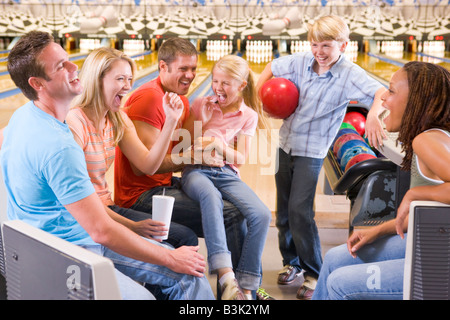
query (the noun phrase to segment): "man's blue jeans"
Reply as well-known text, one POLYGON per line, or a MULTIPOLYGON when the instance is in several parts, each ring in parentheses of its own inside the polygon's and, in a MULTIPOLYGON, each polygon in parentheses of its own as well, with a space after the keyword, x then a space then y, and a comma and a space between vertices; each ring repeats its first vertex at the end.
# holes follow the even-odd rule
MULTIPOLYGON (((191 276, 186 274, 177 273, 165 267, 144 262, 132 259, 119 254, 101 245, 95 245, 91 246, 85 246, 85 248, 112 260, 115 267, 121 274, 116 272, 117 280, 123 299, 131 299, 135 300, 155 298, 159 300, 214 300, 215 298, 207 278, 191 276), (149 288, 152 294, 149 294, 147 289, 135 281, 144 282, 147 288, 149 288)), ((170 250, 174 249, 168 245, 145 238, 142 238, 148 241, 159 246, 164 246, 170 250)))
POLYGON ((319 174, 323 163, 323 159, 310 158, 290 155, 279 148, 278 153, 279 166, 275 176, 277 191, 277 212, 276 223, 279 233, 279 247, 283 260, 283 265, 294 265, 299 271, 303 269, 305 274, 317 279, 322 264, 321 247, 317 227, 314 218, 315 214, 314 209, 314 200, 319 174))
MULTIPOLYGON (((172 186, 164 186, 156 187, 142 194, 131 208, 135 210, 152 213, 152 195, 162 195, 164 190, 165 195, 173 196, 175 199, 172 217, 172 221, 187 227, 194 231, 198 237, 203 237, 203 233, 201 213, 200 207, 198 202, 193 200, 187 196, 181 188, 180 179, 176 177, 172 177, 172 186)), ((236 268, 239 262, 242 248, 247 229, 243 216, 237 208, 228 201, 224 201, 224 207, 223 214, 224 222, 227 238, 227 244, 232 256, 233 266, 236 268)))
POLYGON ((357 252, 357 257, 353 258, 348 251, 346 244, 330 249, 325 256, 324 261, 314 294, 312 298, 316 300, 365 299, 403 299, 403 281, 406 244, 406 238, 402 239, 397 235, 383 237, 378 239, 371 244, 367 244, 357 252))

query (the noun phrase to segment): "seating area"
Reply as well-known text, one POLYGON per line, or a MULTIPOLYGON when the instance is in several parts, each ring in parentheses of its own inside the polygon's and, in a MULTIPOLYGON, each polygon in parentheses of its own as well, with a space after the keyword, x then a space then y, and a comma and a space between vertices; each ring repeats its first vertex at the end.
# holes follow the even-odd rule
MULTIPOLYGON (((0 299, 120 299, 120 294, 116 291, 112 263, 108 260, 18 221, 6 222, 6 191, 0 171, 0 221, 2 225, 2 233, 0 251, 0 299), (74 269, 81 272, 89 288, 65 290, 61 291, 74 283, 74 271, 68 271, 68 266, 79 265, 74 269), (33 270, 27 269, 27 258, 32 260, 33 270), (53 280, 58 272, 63 282, 58 283, 53 280), (48 292, 34 289, 48 286, 48 292), (23 245, 19 248, 16 244, 18 236, 23 245), (98 279, 99 269, 103 276, 98 279), (24 286, 25 282, 34 284, 24 286), (38 248, 32 248, 39 243, 38 248)), ((385 187, 387 175, 392 176, 394 193, 401 194, 405 192, 405 178, 409 184, 408 174, 399 172, 397 164, 386 159, 378 162, 379 170, 372 170, 362 176, 358 176, 354 194, 339 190, 349 179, 349 172, 345 178, 336 170, 331 171, 333 158, 329 155, 321 172, 315 201, 316 217, 323 255, 331 248, 345 242, 350 231, 354 228, 366 227, 380 222, 370 222, 371 217, 364 203, 377 196, 372 194, 385 187), (333 185, 329 172, 333 172, 338 178, 333 185), (377 178, 381 174, 383 181, 377 190, 377 178)), ((418 211, 420 218, 410 220, 410 227, 421 231, 423 226, 427 227, 429 223, 426 212, 433 212, 434 230, 427 229, 428 236, 417 241, 413 233, 409 232, 408 243, 407 262, 405 268, 405 299, 421 299, 450 297, 444 293, 430 295, 428 291, 435 292, 435 287, 422 287, 420 282, 430 283, 429 277, 435 272, 427 270, 427 276, 422 276, 423 268, 435 268, 426 263, 428 255, 417 258, 417 254, 424 246, 429 249, 427 242, 437 237, 444 240, 439 242, 439 246, 444 247, 439 253, 446 252, 450 244, 450 206, 432 202, 422 202, 411 205, 411 217, 418 211), (417 259, 422 259, 426 257, 422 267, 417 268, 417 259), (415 292, 420 287, 420 293, 415 292)), ((273 217, 263 255, 263 280, 261 285, 270 295, 279 300, 296 300, 296 293, 304 278, 299 276, 291 285, 283 286, 277 285, 277 273, 283 266, 278 247, 277 229, 274 224, 275 218, 274 185, 273 176, 255 174, 255 170, 262 170, 259 165, 245 165, 241 171, 243 180, 256 191, 273 213, 273 217)), ((436 257, 441 263, 440 268, 450 272, 450 257, 436 257)), ((384 152, 395 158, 395 145, 387 143, 384 152)), ((216 292, 217 278, 213 275, 207 275, 213 291, 216 292)), ((449 279, 440 279, 432 282, 434 286, 450 285, 449 279)), ((207 257, 206 247, 203 239, 199 239, 200 245, 200 253, 207 257)), ((108 183, 113 186, 113 169, 107 172, 108 183)), ((393 218, 392 213, 386 218, 393 218)), ((398 198, 395 209, 400 202, 398 198)))
MULTIPOLYGON (((0 299, 120 299, 111 261, 69 243, 19 221, 6 221, 6 194, 5 185, 0 183, 0 219, 2 233, 0 251, 0 299)), ((414 202, 411 207, 410 218, 410 230, 408 240, 408 245, 405 269, 405 299, 450 299, 450 281, 448 276, 450 269, 450 257, 448 248, 450 244, 450 206, 432 202, 414 202), (439 261, 439 271, 448 278, 435 277, 435 261, 439 261), (424 254, 423 250, 430 250, 430 254, 424 254), (422 286, 423 282, 432 285, 422 286), (422 230, 427 230, 424 237, 422 230), (433 240, 440 239, 438 244, 433 240)), ((282 267, 277 244, 277 232, 275 227, 271 225, 263 258, 264 276, 262 286, 269 294, 280 300, 294 300, 297 289, 303 279, 299 277, 293 284, 286 286, 276 284, 277 273, 282 267)), ((323 205, 318 207, 318 217, 319 232, 324 253, 329 249, 344 242, 348 234, 345 224, 348 220, 335 227, 327 223, 326 205, 333 202, 323 200, 331 197, 319 192, 318 197, 323 205)), ((342 200, 335 201, 335 208, 348 208, 348 203, 342 200)), ((216 277, 209 275, 210 284, 215 292, 216 277)), ((201 248, 200 252, 206 255, 206 250, 200 238, 201 248)), ((319 187, 323 187, 322 182, 319 187)))

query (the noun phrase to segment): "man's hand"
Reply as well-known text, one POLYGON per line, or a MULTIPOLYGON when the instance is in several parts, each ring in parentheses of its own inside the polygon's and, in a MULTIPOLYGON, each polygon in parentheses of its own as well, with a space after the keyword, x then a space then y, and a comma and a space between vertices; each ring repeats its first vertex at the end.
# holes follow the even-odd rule
POLYGON ((166 92, 163 98, 163 106, 166 117, 166 121, 174 120, 177 123, 183 113, 184 107, 183 103, 180 97, 175 93, 170 92, 166 92))
POLYGON ((167 267, 172 270, 179 273, 187 274, 199 277, 203 277, 206 269, 206 263, 203 256, 197 252, 199 248, 198 246, 183 246, 181 247, 170 251, 169 255, 170 257, 169 263, 167 267))

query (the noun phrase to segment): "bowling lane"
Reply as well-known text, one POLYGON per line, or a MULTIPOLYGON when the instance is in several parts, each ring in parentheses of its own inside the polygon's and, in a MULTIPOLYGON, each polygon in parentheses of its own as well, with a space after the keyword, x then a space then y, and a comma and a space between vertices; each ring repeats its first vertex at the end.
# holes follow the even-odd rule
POLYGON ((254 59, 250 59, 247 55, 248 54, 244 54, 242 57, 247 60, 252 71, 254 72, 255 76, 259 77, 259 75, 264 69, 269 62, 273 60, 273 56, 271 57, 269 61, 262 63, 258 63, 254 61, 251 61, 254 59))
POLYGON ((149 69, 157 69, 157 52, 154 52, 142 54, 138 54, 130 52, 125 52, 128 56, 132 57, 136 64, 137 72, 137 76, 135 77, 139 78, 143 76, 148 73, 149 69))
POLYGON ((420 61, 433 63, 441 66, 447 69, 448 70, 450 70, 450 53, 448 52, 437 54, 430 53, 429 55, 423 54, 417 54, 408 52, 404 52, 404 54, 403 59, 411 61, 420 61))
POLYGON ((207 58, 207 52, 200 52, 199 56, 196 75, 187 95, 188 98, 195 93, 199 96, 203 96, 208 90, 211 86, 210 79, 209 77, 213 68, 215 61, 212 61, 207 58), (201 90, 202 86, 202 92, 196 92, 197 90, 201 90))
POLYGON ((355 62, 357 64, 369 72, 384 80, 389 82, 393 73, 400 69, 402 65, 410 61, 420 61, 432 63, 439 65, 450 71, 450 63, 448 62, 449 58, 443 57, 434 57, 431 55, 419 54, 408 52, 401 52, 394 54, 376 54, 375 56, 364 53, 359 53, 355 62), (376 55, 386 60, 385 61, 376 57, 376 55), (396 63, 388 63, 389 59, 396 63))
POLYGON ((389 63, 369 55, 365 53, 358 53, 357 59, 356 59, 355 63, 364 69, 368 72, 376 76, 389 83, 390 80, 393 73, 400 69, 400 66, 389 63))

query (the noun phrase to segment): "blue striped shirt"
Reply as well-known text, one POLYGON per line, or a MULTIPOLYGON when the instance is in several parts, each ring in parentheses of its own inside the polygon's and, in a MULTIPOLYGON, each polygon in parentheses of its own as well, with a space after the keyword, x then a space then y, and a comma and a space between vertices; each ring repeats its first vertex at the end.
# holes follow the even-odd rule
POLYGON ((272 61, 272 72, 275 77, 285 78, 295 83, 300 92, 298 108, 291 116, 284 120, 280 132, 280 147, 287 153, 291 152, 291 155, 318 158, 324 158, 342 122, 345 115, 347 105, 350 101, 355 100, 368 106, 372 105, 376 91, 382 87, 380 83, 371 77, 360 67, 348 60, 342 55, 329 71, 319 76, 313 69, 314 58, 311 52, 305 52, 282 57, 272 61))

